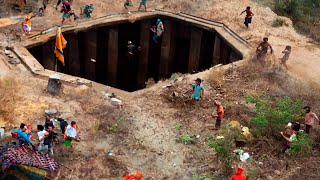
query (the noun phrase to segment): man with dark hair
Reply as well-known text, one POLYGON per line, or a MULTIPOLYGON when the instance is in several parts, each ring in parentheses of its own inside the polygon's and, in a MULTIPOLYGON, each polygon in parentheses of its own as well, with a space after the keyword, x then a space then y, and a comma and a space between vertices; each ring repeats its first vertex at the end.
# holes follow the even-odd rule
POLYGON ((252 7, 248 6, 245 8, 247 9, 242 12, 241 12, 240 16, 241 15, 245 12, 246 12, 246 15, 244 23, 247 28, 250 26, 248 26, 252 21, 252 16, 253 16, 255 15, 251 12, 251 8, 252 7))
POLYGON ((263 42, 260 43, 256 50, 257 58, 258 60, 265 61, 268 53, 268 49, 270 48, 271 52, 272 55, 273 51, 273 50, 271 45, 269 44, 268 39, 269 38, 265 37, 263 38, 263 42), (260 48, 261 46, 261 50, 260 48))
POLYGON ((28 145, 32 144, 30 139, 30 135, 26 133, 27 127, 24 123, 21 123, 20 128, 18 132, 19 144, 21 145, 26 144, 30 144, 28 145))
POLYGON ((51 156, 53 155, 53 141, 56 141, 57 140, 56 133, 53 132, 53 126, 49 125, 46 133, 45 134, 44 141, 44 145, 47 145, 50 152, 51 156))
POLYGON ((305 132, 308 133, 309 133, 311 128, 312 128, 313 125, 315 120, 317 120, 319 123, 320 125, 319 119, 315 113, 311 111, 311 107, 307 106, 303 108, 306 110, 306 113, 304 121, 306 127, 305 128, 305 132))

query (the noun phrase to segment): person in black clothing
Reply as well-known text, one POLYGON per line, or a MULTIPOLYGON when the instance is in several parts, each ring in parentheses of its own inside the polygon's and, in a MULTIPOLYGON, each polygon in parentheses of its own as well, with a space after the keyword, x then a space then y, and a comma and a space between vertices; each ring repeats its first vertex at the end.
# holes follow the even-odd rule
POLYGON ((53 122, 48 115, 45 120, 45 126, 44 124, 45 130, 48 130, 48 126, 49 126, 53 127, 54 130, 54 127, 53 122))
POLYGON ((60 122, 60 127, 62 134, 64 134, 66 130, 67 125, 68 127, 68 123, 65 119, 61 118, 56 119, 60 122))
POLYGON ((49 125, 48 124, 48 128, 46 134, 45 132, 44 145, 47 145, 50 152, 51 156, 53 155, 53 142, 56 141, 57 141, 57 134, 53 132, 53 126, 49 125))

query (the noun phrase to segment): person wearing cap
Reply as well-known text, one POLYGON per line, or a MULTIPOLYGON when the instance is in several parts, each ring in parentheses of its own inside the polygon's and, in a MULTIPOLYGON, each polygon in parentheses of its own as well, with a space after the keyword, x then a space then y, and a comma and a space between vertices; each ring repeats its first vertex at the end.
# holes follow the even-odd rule
POLYGON ((93 13, 94 7, 93 3, 88 4, 90 5, 86 5, 82 13, 82 8, 81 10, 81 14, 85 14, 89 19, 91 16, 92 11, 93 13))
POLYGON ((198 78, 194 81, 196 82, 192 84, 193 91, 192 98, 192 99, 197 100, 199 100, 204 97, 204 87, 201 83, 202 80, 199 78, 198 78))
POLYGON ((128 41, 128 47, 127 45, 128 50, 127 55, 130 61, 134 56, 134 52, 136 47, 134 44, 133 45, 131 41, 128 41))
POLYGON ((243 174, 242 174, 244 170, 242 167, 240 167, 236 170, 238 171, 234 174, 232 176, 231 180, 246 180, 246 176, 243 174))
POLYGON ((215 127, 216 129, 220 129, 221 125, 221 122, 224 116, 224 109, 221 103, 221 102, 215 100, 214 103, 215 106, 217 107, 216 114, 211 115, 215 118, 216 118, 216 122, 215 127))
POLYGON ((141 8, 143 5, 145 9, 146 12, 147 10, 147 0, 141 0, 140 3, 138 10, 139 12, 141 8))
POLYGON ((125 175, 123 176, 123 180, 141 180, 142 178, 142 173, 140 172, 135 173, 137 174, 133 174, 125 175))

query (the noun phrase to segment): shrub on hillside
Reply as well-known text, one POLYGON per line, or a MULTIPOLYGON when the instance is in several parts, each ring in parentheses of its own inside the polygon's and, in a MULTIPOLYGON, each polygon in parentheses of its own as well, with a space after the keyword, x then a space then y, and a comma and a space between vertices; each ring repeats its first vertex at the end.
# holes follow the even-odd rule
POLYGON ((246 102, 255 104, 256 109, 256 113, 255 117, 250 120, 250 122, 253 128, 253 134, 258 137, 263 136, 279 136, 279 133, 288 122, 294 122, 302 120, 303 109, 302 111, 303 100, 297 100, 295 101, 288 97, 277 98, 273 101, 270 97, 266 96, 267 97, 253 96, 246 96, 246 102))
POLYGON ((302 133, 298 133, 297 137, 297 141, 296 141, 293 143, 291 143, 289 151, 290 155, 292 155, 294 157, 299 156, 303 157, 308 156, 311 154, 314 142, 309 136, 308 134, 302 133))
POLYGON ((282 18, 277 18, 272 21, 272 26, 275 27, 280 27, 285 25, 285 20, 281 19, 282 18))

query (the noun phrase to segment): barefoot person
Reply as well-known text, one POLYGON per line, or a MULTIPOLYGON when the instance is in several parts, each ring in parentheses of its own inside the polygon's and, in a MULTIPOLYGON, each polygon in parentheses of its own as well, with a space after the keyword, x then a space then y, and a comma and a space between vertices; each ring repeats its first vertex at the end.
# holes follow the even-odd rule
POLYGON ((250 5, 249 7, 248 5, 245 11, 244 9, 243 13, 242 11, 240 15, 243 15, 241 14, 246 13, 246 15, 244 23, 247 28, 249 28, 249 24, 251 24, 252 20, 252 16, 254 16, 254 15, 251 11, 250 5))
POLYGON ((288 68, 286 64, 286 63, 289 58, 291 51, 291 46, 286 46, 285 50, 281 52, 284 54, 282 58, 280 58, 280 64, 283 65, 287 70, 288 68))
POLYGON ((256 50, 257 58, 259 60, 264 63, 264 60, 265 62, 267 55, 269 47, 271 51, 271 55, 273 52, 272 46, 268 43, 268 39, 266 36, 264 39, 263 37, 263 42, 260 43, 256 50))
POLYGON ((216 101, 214 101, 214 105, 217 107, 216 114, 211 115, 215 118, 216 118, 216 122, 215 127, 216 129, 220 129, 221 126, 221 122, 224 116, 224 109, 221 103, 222 102, 216 101))
POLYGON ((141 0, 140 3, 138 10, 139 12, 142 6, 144 6, 145 11, 147 11, 147 7, 146 3, 147 5, 147 0, 141 0))
POLYGON ((74 10, 72 10, 70 5, 68 1, 66 0, 62 3, 62 5, 61 12, 63 13, 62 18, 61 26, 65 21, 66 18, 67 20, 67 17, 70 21, 71 23, 71 16, 73 16, 74 20, 75 21, 77 22, 78 17, 74 12, 74 10))
POLYGON ((194 81, 196 82, 192 84, 193 91, 192 98, 194 100, 199 100, 204 97, 204 87, 201 83, 202 80, 199 78, 198 78, 194 81))
POLYGON ((132 0, 125 0, 124 5, 125 8, 128 12, 128 14, 132 14, 131 13, 128 7, 132 7, 133 5, 133 4, 132 0))

